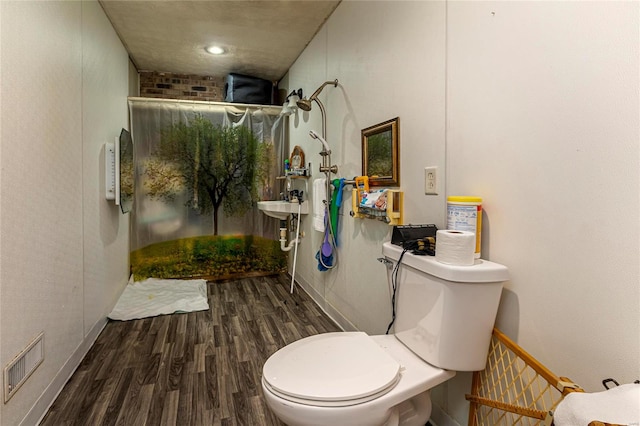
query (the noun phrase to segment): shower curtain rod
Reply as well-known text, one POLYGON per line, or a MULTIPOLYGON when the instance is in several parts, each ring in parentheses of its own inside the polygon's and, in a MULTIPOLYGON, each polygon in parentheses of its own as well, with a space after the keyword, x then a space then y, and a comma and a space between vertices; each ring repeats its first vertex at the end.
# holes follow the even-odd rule
POLYGON ((127 101, 132 101, 148 103, 159 102, 166 103, 187 104, 210 105, 229 107, 252 108, 261 109, 268 113, 279 114, 282 109, 281 106, 254 104, 231 103, 227 102, 209 101, 184 100, 178 99, 152 98, 140 97, 127 97, 127 101))

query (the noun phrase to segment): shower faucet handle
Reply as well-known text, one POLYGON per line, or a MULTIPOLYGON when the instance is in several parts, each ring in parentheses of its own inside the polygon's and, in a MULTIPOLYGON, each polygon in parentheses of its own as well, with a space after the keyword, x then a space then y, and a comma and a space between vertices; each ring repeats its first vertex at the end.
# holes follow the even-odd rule
POLYGON ((337 165, 333 165, 328 167, 320 166, 319 170, 321 173, 325 173, 329 172, 332 173, 337 174, 338 170, 338 169, 337 165))

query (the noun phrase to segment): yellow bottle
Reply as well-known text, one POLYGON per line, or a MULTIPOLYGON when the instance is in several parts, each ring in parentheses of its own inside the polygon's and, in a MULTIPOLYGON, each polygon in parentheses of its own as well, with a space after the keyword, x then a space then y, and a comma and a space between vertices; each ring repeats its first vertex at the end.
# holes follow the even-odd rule
POLYGON ((482 198, 470 196, 449 196, 447 199, 447 229, 454 230, 474 232, 476 236, 475 241, 475 258, 480 258, 481 252, 482 216, 482 198))

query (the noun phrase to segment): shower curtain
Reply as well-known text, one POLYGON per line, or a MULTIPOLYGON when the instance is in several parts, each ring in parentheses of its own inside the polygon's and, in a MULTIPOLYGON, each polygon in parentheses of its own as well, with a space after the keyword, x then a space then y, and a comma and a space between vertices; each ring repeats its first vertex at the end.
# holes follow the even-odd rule
POLYGON ((260 213, 255 206, 240 216, 227 216, 220 207, 217 220, 218 235, 214 235, 213 213, 201 214, 197 207, 198 191, 190 191, 176 183, 171 197, 157 197, 151 188, 159 182, 168 187, 165 175, 156 171, 176 171, 170 160, 159 164, 159 149, 162 136, 169 128, 183 125, 190 126, 199 118, 210 121, 213 126, 232 127, 243 127, 251 131, 259 144, 271 144, 269 174, 258 185, 258 198, 266 200, 275 199, 280 191, 276 179, 286 151, 284 117, 277 108, 270 107, 142 98, 129 98, 132 137, 134 142, 136 173, 134 200, 131 221, 131 268, 135 279, 202 277, 209 279, 218 279, 251 275, 263 275, 286 271, 286 254, 280 250, 277 238, 278 222, 260 213))

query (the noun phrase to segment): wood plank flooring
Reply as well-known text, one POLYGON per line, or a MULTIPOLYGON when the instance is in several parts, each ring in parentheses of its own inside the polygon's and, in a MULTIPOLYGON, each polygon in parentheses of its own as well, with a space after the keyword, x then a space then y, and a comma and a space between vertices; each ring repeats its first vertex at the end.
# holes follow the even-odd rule
POLYGON ((208 283, 209 311, 168 315, 132 321, 110 321, 40 424, 44 426, 79 425, 120 425, 124 426, 157 425, 197 426, 202 425, 282 425, 267 407, 262 395, 261 380, 262 365, 273 352, 289 343, 306 336, 340 330, 315 304, 305 292, 297 288, 292 296, 289 292, 290 276, 281 275, 208 283))

